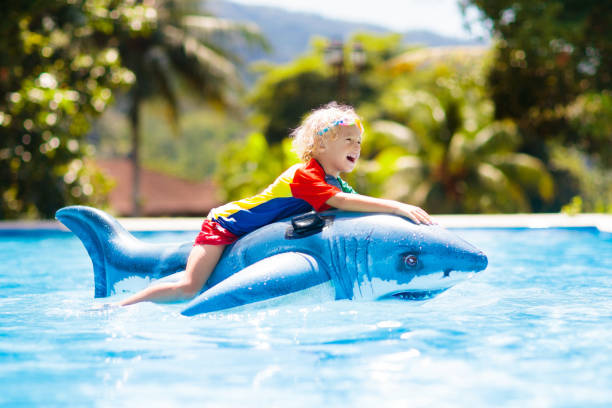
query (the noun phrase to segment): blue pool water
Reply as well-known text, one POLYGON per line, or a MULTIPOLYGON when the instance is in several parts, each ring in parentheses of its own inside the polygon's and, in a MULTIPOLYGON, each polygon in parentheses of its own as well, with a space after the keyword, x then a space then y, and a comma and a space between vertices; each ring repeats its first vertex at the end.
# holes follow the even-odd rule
MULTIPOLYGON (((489 254, 488 270, 428 301, 319 302, 316 298, 298 299, 292 304, 274 303, 188 318, 180 315, 181 306, 146 303, 123 309, 96 310, 105 300, 94 300, 91 264, 84 248, 72 234, 60 232, 0 232, 0 406, 89 407, 192 407, 260 406, 265 407, 366 407, 451 406, 612 407, 612 236, 593 229, 469 229, 456 232, 489 254)), ((141 233, 140 239, 160 242, 192 240, 194 233, 141 233)))

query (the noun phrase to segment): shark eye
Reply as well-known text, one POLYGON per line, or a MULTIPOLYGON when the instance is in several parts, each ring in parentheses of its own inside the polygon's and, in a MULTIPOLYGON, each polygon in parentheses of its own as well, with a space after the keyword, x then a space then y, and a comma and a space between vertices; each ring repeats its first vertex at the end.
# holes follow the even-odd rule
POLYGON ((404 263, 405 266, 409 268, 413 268, 417 266, 418 264, 418 258, 417 256, 412 254, 407 254, 409 255, 405 255, 403 259, 404 263))

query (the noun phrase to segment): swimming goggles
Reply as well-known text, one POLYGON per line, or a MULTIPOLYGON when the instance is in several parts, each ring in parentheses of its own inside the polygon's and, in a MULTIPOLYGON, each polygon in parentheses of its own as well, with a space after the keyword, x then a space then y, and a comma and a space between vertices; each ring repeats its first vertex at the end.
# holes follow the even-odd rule
POLYGON ((331 124, 323 129, 317 132, 318 135, 321 136, 332 129, 337 126, 352 126, 354 125, 358 127, 363 134, 364 129, 362 124, 359 118, 355 118, 354 120, 350 120, 346 119, 336 121, 331 124))

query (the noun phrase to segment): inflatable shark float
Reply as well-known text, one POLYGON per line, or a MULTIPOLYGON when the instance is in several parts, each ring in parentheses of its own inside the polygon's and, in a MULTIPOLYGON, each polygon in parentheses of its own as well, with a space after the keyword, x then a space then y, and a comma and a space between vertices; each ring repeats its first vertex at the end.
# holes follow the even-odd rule
MULTIPOLYGON (((488 261, 485 254, 453 233, 437 225, 417 225, 402 217, 387 214, 330 211, 322 213, 308 213, 267 225, 244 236, 232 245, 227 246, 219 262, 199 295, 187 304, 182 313, 188 316, 225 309, 279 297, 322 286, 336 299, 381 299, 388 298, 419 299, 428 298, 449 288, 486 268, 488 261)), ((153 279, 179 279, 184 270, 193 243, 147 243, 137 239, 127 231, 109 214, 93 208, 82 206, 72 206, 59 209, 55 216, 82 241, 93 263, 95 290, 95 297, 106 297, 115 293, 115 284, 135 276, 153 279)))

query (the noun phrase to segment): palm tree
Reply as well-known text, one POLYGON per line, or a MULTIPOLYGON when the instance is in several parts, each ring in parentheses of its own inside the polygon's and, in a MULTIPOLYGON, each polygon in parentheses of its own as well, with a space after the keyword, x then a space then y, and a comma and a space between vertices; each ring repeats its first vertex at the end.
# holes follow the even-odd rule
POLYGON ((515 152, 520 142, 515 125, 511 122, 496 121, 481 125, 476 131, 468 132, 461 120, 457 121, 457 115, 451 113, 458 108, 451 105, 444 113, 437 111, 437 115, 443 115, 439 128, 419 134, 406 125, 392 121, 377 120, 372 126, 375 134, 390 136, 394 145, 379 153, 377 158, 389 161, 389 155, 393 156, 394 167, 385 184, 385 194, 393 198, 419 205, 434 213, 462 213, 530 211, 528 195, 534 193, 544 200, 549 200, 553 193, 553 181, 543 162, 532 156, 515 152), (436 137, 431 134, 448 133, 450 137, 436 137), (453 126, 449 126, 453 121, 457 123, 453 126))
POLYGON ((553 181, 543 162, 532 156, 517 152, 521 141, 516 125, 509 121, 494 121, 493 104, 487 96, 484 78, 489 57, 485 48, 420 49, 412 50, 388 62, 387 69, 398 78, 388 86, 388 90, 381 99, 374 117, 383 118, 372 122, 372 128, 364 152, 367 159, 359 169, 365 185, 384 185, 382 190, 371 192, 419 205, 434 213, 514 212, 531 210, 530 204, 534 198, 546 201, 551 199, 553 194, 553 181))
POLYGON ((135 81, 127 94, 128 112, 132 135, 132 150, 130 156, 133 169, 133 216, 141 215, 140 180, 140 147, 142 139, 141 130, 142 119, 141 110, 143 102, 154 96, 159 96, 166 102, 168 117, 177 134, 179 111, 177 93, 178 81, 200 98, 212 105, 221 108, 237 108, 236 93, 239 89, 240 81, 236 65, 239 60, 221 45, 226 45, 237 39, 245 40, 252 45, 266 46, 256 26, 246 24, 240 24, 211 16, 191 14, 183 2, 172 0, 158 2, 155 8, 145 9, 143 16, 154 19, 146 24, 136 24, 136 30, 125 33, 118 46, 123 65, 134 73, 135 81))

